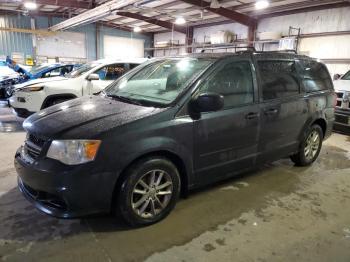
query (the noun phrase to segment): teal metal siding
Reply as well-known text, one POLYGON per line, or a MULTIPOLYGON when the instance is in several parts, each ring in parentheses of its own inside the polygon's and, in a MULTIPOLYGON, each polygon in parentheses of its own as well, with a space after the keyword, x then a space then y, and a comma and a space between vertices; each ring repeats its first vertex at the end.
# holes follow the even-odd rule
MULTIPOLYGON (((96 42, 96 23, 69 29, 69 31, 85 33, 85 42, 87 58, 88 62, 96 59, 103 58, 103 41, 104 35, 107 35, 130 38, 131 37, 145 40, 145 48, 150 47, 153 39, 150 35, 145 35, 116 29, 103 26, 100 26, 100 33, 98 38, 99 54, 96 58, 96 49, 97 51, 96 42)), ((0 31, 0 55, 10 55, 14 52, 19 52, 25 55, 33 55, 33 50, 32 35, 25 33, 19 33, 0 31)), ((0 26, 2 27, 30 29, 30 17, 22 16, 4 15, 6 16, 0 16, 0 26)), ((55 18, 50 18, 41 16, 37 16, 35 19, 36 29, 46 29, 51 25, 56 24, 64 20, 63 18, 53 17, 55 18)))
MULTIPOLYGON (((33 49, 32 38, 31 34, 24 33, 12 32, 0 31, 0 55, 3 56, 10 55, 14 52, 24 53, 24 57, 26 55, 33 55, 33 49)), ((30 29, 30 18, 21 16, 17 17, 18 16, 0 16, 0 27, 17 28, 30 29)))

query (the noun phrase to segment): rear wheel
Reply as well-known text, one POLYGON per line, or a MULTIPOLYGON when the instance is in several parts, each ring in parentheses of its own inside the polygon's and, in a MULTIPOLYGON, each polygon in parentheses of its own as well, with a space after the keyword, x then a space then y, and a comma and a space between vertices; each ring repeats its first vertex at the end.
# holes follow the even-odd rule
POLYGON ((296 165, 301 166, 307 166, 313 163, 317 158, 320 152, 322 146, 323 134, 322 128, 318 125, 317 124, 310 127, 305 133, 304 138, 299 147, 299 152, 294 155, 291 156, 291 159, 296 165))
POLYGON ((158 222, 167 216, 175 206, 180 193, 180 177, 177 169, 174 164, 165 158, 157 157, 152 157, 140 161, 131 167, 127 172, 123 183, 120 189, 116 209, 129 224, 134 226, 149 225, 158 222))

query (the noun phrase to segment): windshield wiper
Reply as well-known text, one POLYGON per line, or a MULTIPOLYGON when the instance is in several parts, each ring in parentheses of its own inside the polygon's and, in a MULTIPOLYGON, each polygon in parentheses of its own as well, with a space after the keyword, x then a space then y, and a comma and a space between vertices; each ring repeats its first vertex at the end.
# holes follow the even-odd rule
POLYGON ((126 97, 118 95, 110 95, 110 94, 106 96, 113 98, 114 98, 120 101, 124 102, 138 105, 142 105, 142 103, 141 103, 136 99, 126 97))

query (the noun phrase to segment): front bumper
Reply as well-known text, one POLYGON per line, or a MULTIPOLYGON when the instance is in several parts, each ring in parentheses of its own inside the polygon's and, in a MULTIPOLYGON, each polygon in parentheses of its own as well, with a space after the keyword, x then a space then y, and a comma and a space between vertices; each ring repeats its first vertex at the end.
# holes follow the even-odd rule
POLYGON ((335 112, 335 117, 334 130, 344 132, 350 134, 350 110, 343 110, 337 109, 335 112))
POLYGON ((9 102, 12 108, 21 109, 28 111, 29 112, 36 112, 40 111, 42 105, 44 100, 45 100, 45 94, 43 91, 31 92, 27 92, 17 91, 9 98, 9 102))
POLYGON ((31 112, 26 109, 22 108, 17 108, 13 107, 12 106, 13 110, 17 116, 22 118, 26 118, 35 113, 36 112, 31 112))
POLYGON ((27 199, 34 204, 34 206, 44 213, 61 218, 71 218, 100 213, 106 213, 110 211, 113 196, 113 192, 116 179, 116 175, 110 172, 98 172, 91 163, 89 164, 74 166, 68 166, 51 159, 43 159, 29 163, 26 158, 21 156, 22 149, 19 149, 16 154, 14 163, 18 176, 18 186, 20 190, 27 199))

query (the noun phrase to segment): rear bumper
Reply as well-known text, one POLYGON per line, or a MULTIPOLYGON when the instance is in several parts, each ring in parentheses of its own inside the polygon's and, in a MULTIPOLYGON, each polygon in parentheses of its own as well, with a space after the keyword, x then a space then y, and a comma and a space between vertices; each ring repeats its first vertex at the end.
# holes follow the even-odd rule
POLYGON ((20 149, 16 154, 14 163, 18 176, 18 187, 28 201, 29 200, 37 208, 41 211, 52 216, 62 218, 71 218, 84 216, 99 213, 106 213, 110 211, 111 203, 114 187, 114 178, 115 174, 103 172, 101 174, 88 165, 72 166, 67 166, 57 161, 50 159, 41 160, 29 163, 21 157, 20 149))

